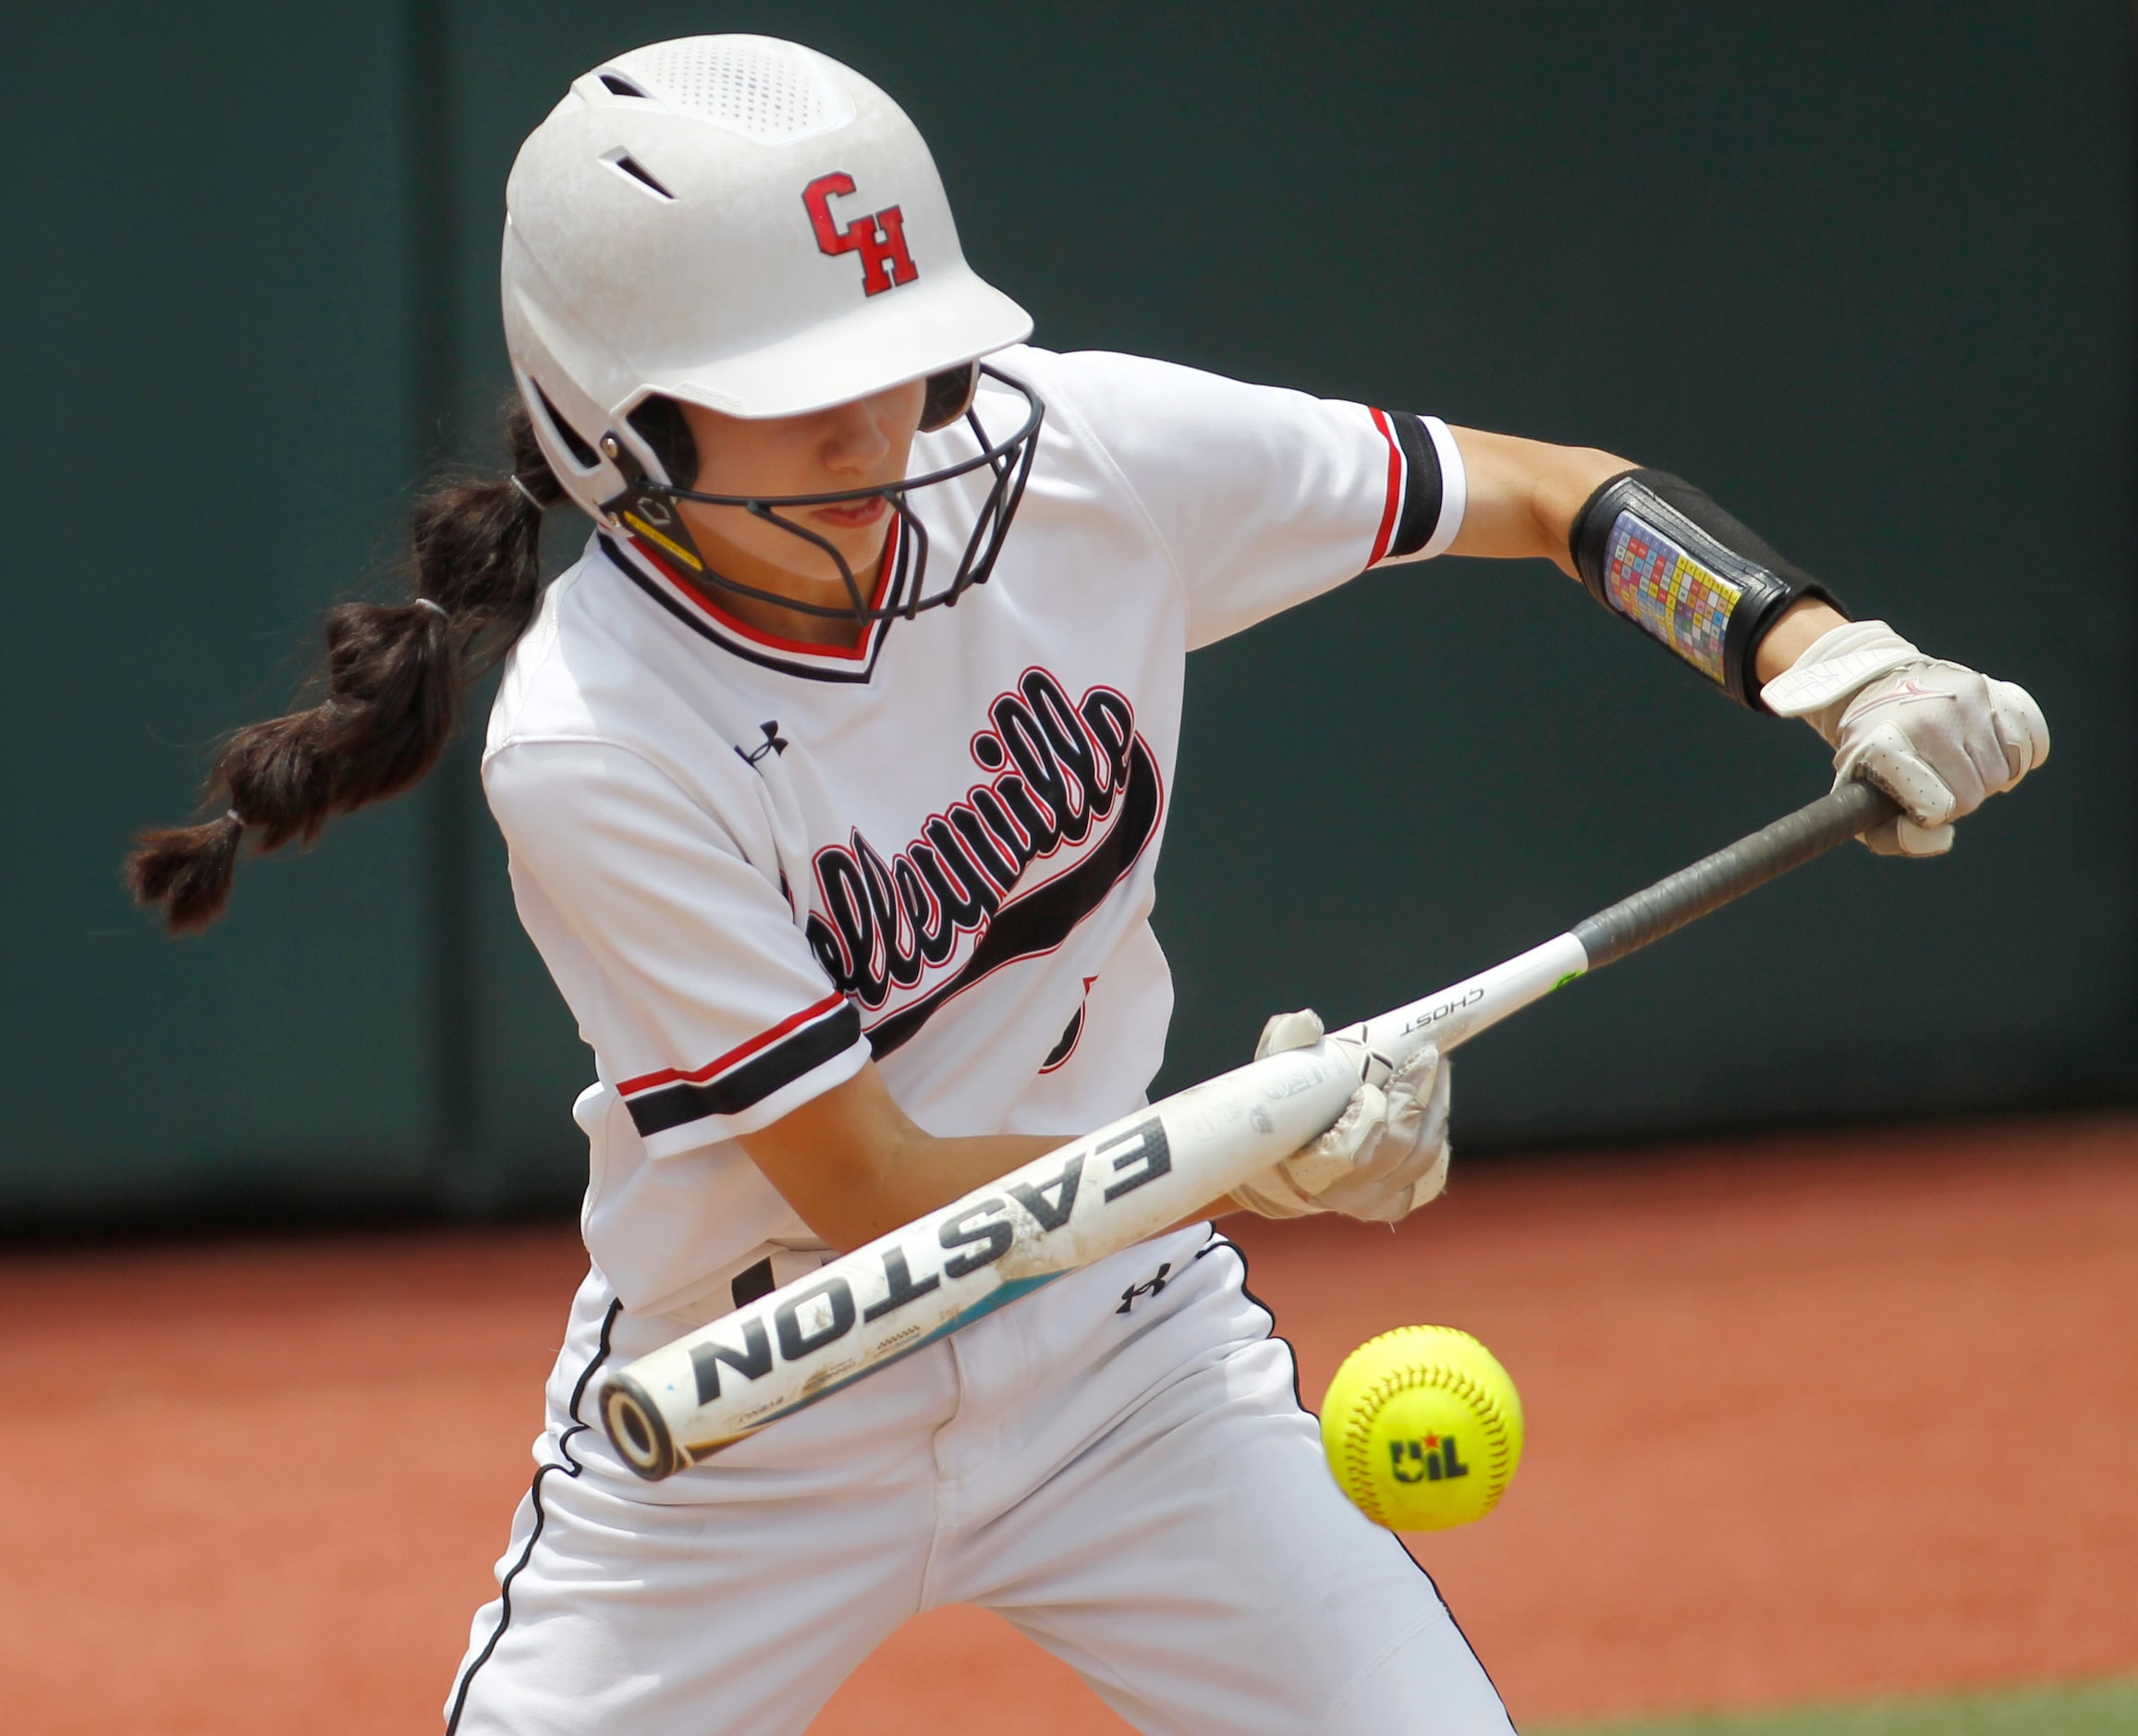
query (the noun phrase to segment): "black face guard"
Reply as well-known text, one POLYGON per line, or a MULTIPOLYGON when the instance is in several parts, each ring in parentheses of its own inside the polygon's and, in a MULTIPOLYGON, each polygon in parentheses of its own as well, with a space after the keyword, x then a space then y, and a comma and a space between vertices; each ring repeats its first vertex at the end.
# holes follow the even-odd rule
POLYGON ((961 413, 981 449, 975 456, 942 469, 897 483, 842 492, 779 496, 732 496, 655 483, 613 433, 603 434, 601 451, 623 473, 628 486, 601 506, 602 515, 679 564, 688 582, 776 605, 800 615, 856 620, 864 627, 940 605, 953 605, 969 588, 984 583, 993 569, 1029 478, 1045 407, 1030 386, 982 363, 978 370, 1022 395, 1029 410, 1015 434, 992 442, 970 402, 948 405, 943 426, 961 413), (823 550, 837 567, 850 600, 846 607, 807 603, 729 579, 706 563, 673 502, 690 501, 741 508, 823 550), (828 539, 780 515, 777 509, 843 504, 875 498, 886 500, 894 513, 892 569, 880 588, 880 601, 873 602, 844 557, 828 539), (970 474, 984 466, 994 477, 949 581, 932 594, 925 589, 931 545, 927 532, 906 497, 914 491, 970 474))

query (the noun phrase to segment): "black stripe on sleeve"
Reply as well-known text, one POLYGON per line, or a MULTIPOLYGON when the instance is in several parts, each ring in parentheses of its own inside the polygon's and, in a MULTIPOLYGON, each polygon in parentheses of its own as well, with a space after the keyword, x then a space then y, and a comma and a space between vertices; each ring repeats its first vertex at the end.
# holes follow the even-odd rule
POLYGON ((1443 502, 1443 481, 1437 450, 1419 416, 1409 412, 1389 412, 1389 421, 1406 465, 1406 483, 1401 509, 1386 558, 1414 555, 1427 544, 1438 524, 1443 502))
POLYGON ((703 1083, 678 1082, 626 1100, 637 1131, 644 1138, 707 1117, 739 1114, 861 1041, 860 1014, 849 1002, 754 1055, 741 1064, 703 1083))

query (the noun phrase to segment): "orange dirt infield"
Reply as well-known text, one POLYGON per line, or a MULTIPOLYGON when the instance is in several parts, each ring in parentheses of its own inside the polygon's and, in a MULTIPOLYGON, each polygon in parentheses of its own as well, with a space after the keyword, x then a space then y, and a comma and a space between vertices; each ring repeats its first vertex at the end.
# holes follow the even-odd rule
MULTIPOLYGON (((1299 1349, 1310 1400, 1353 1343, 1400 1322, 1442 1321, 1475 1330, 1514 1372, 1529 1412, 1529 1457, 1499 1512, 1470 1530, 1413 1540, 1521 1718, 1785 1701, 2130 1671, 2138 1662, 2138 1123, 2094 1121, 1814 1138, 1472 1167, 1448 1200, 1398 1234, 1338 1224, 1232 1226, 1253 1253, 1252 1283, 1299 1349)), ((580 1259, 565 1231, 334 1238, 11 1256, 0 1263, 1 1375, 16 1400, 0 1430, 16 1490, 0 1512, 0 1697, 8 1729, 45 1736, 331 1730, 341 1736, 431 1730, 527 1473, 541 1388, 580 1259)), ((1070 1674, 987 1616, 953 1609, 915 1621, 843 1687, 814 1727, 820 1736, 1120 1730, 1070 1674)))

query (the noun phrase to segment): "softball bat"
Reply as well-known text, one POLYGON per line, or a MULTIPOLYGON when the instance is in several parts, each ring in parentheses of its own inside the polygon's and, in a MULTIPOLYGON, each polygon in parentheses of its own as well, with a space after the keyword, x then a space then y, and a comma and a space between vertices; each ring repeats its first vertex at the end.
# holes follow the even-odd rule
POLYGON ((1899 811, 1871 785, 1852 783, 1602 911, 1541 945, 1428 996, 1326 1035, 1315 1047, 1275 1054, 1185 1090, 1074 1141, 611 1374, 599 1390, 603 1424, 618 1454, 642 1478, 661 1480, 1045 1284, 1202 1212, 1237 1186, 1311 1142, 1337 1120, 1362 1078, 1378 1082, 1426 1043, 1448 1052, 1524 1007, 1823 853, 1899 811))

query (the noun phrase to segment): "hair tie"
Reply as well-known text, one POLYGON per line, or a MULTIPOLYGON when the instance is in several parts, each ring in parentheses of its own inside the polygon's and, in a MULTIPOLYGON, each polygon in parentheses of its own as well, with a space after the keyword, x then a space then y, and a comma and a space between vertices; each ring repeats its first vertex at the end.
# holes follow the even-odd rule
POLYGON ((442 620, 450 621, 449 612, 440 604, 427 596, 420 596, 413 600, 416 606, 429 610, 442 620))
POLYGON ((516 472, 509 475, 511 484, 523 499, 539 513, 546 512, 546 506, 532 491, 519 474, 516 472))
POLYGON ((234 807, 226 809, 224 818, 228 821, 235 823, 242 830, 247 823, 234 807))

